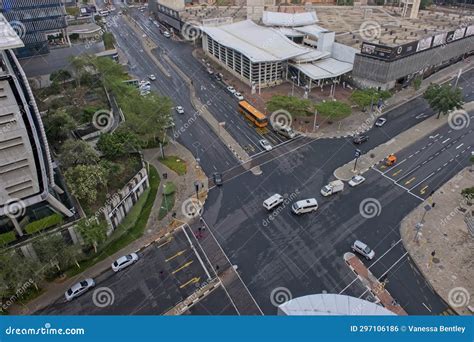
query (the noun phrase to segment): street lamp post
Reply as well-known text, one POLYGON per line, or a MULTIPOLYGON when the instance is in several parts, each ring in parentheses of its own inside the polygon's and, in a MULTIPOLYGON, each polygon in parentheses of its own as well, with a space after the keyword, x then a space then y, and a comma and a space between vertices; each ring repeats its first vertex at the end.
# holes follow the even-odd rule
POLYGON ((199 200, 199 195, 198 197, 199 191, 199 187, 200 183, 197 181, 194 182, 194 183, 196 195, 196 199, 199 200))
POLYGON ((425 211, 424 212, 422 218, 420 222, 423 224, 425 222, 424 219, 428 211, 429 212, 432 208, 432 206, 430 205, 425 205, 424 208, 425 211))
POLYGON ((415 232, 414 240, 412 241, 417 242, 418 242, 418 237, 421 230, 423 226, 423 223, 420 222, 415 225, 415 229, 416 233, 415 232))
POLYGON ((292 96, 294 96, 294 83, 296 79, 296 76, 291 76, 292 82, 293 80, 292 85, 292 96))

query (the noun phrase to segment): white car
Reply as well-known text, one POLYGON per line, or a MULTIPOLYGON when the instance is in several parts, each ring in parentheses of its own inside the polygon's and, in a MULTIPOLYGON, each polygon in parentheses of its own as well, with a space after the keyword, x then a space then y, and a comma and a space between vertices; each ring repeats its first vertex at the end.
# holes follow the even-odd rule
POLYGON ((141 90, 140 93, 141 96, 146 96, 150 94, 151 92, 148 90, 141 90))
POLYGON ((233 95, 240 101, 244 100, 244 98, 239 92, 235 92, 233 95))
POLYGON ((182 106, 177 106, 176 109, 177 113, 182 114, 184 114, 184 110, 182 106))
POLYGON ((65 292, 65 297, 67 301, 70 301, 77 297, 78 297, 87 291, 91 288, 95 286, 95 281, 91 278, 87 278, 80 282, 75 284, 69 289, 65 292))
POLYGON ((263 148, 267 151, 268 151, 272 150, 272 146, 271 145, 266 139, 261 139, 263 140, 259 140, 259 143, 262 147, 263 148))
POLYGON ((151 85, 150 81, 146 80, 142 80, 142 82, 141 80, 139 84, 140 86, 141 87, 145 86, 149 86, 151 85))
POLYGON ((139 257, 136 253, 131 253, 131 254, 124 256, 121 257, 114 262, 111 266, 113 271, 116 272, 120 271, 138 261, 139 257))
POLYGON ((151 81, 155 81, 156 80, 156 76, 153 74, 149 75, 148 77, 151 81))
POLYGON ((366 245, 366 244, 359 240, 356 240, 351 247, 353 252, 356 252, 364 256, 367 260, 371 260, 374 258, 375 254, 375 252, 366 245))
POLYGON ((381 127, 388 121, 386 120, 388 119, 384 118, 380 117, 382 118, 378 118, 375 123, 375 126, 380 127, 381 127))
POLYGON ((351 187, 354 187, 361 184, 362 183, 366 180, 363 176, 357 175, 355 177, 354 175, 348 183, 351 187))
POLYGON ((236 93, 236 91, 234 87, 230 86, 229 85, 226 89, 232 94, 236 93))
POLYGON ((168 31, 164 31, 163 34, 164 37, 169 38, 171 37, 171 35, 168 31))

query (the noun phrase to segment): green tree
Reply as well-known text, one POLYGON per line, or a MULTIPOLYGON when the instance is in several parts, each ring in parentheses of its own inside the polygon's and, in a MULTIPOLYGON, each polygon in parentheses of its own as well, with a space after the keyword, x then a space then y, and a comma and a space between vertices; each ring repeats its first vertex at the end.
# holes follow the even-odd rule
POLYGON ((434 111, 438 113, 437 118, 440 118, 441 114, 446 115, 451 111, 455 109, 461 109, 463 104, 463 96, 460 88, 453 89, 450 85, 446 84, 441 85, 435 84, 431 84, 425 92, 423 96, 428 102, 430 106, 434 111))
POLYGON ((98 249, 99 245, 106 241, 107 237, 107 231, 108 227, 105 221, 100 221, 96 219, 84 219, 78 222, 76 227, 78 232, 81 236, 85 244, 93 248, 96 254, 98 249))
POLYGON ((50 74, 50 81, 62 83, 68 80, 72 77, 71 73, 67 70, 63 69, 58 69, 60 70, 55 71, 50 74))
POLYGON ((70 116, 63 110, 59 110, 48 113, 43 119, 43 121, 45 128, 47 137, 49 142, 58 147, 64 140, 68 138, 70 131, 74 129, 76 125, 74 119, 70 116))
POLYGON ((378 90, 374 88, 369 88, 365 89, 357 89, 352 92, 350 99, 356 104, 364 111, 368 106, 373 105, 377 105, 379 99, 386 100, 391 96, 390 92, 386 91, 378 90))
POLYGON ((60 150, 60 159, 61 163, 64 168, 69 168, 77 165, 86 164, 95 164, 99 161, 99 157, 96 151, 86 142, 82 140, 77 140, 69 139, 65 141, 60 150))
POLYGON ((70 191, 81 201, 83 201, 88 204, 95 202, 100 186, 106 185, 107 179, 106 172, 102 166, 98 165, 77 165, 65 171, 65 178, 70 191))
POLYGON ((273 112, 279 110, 283 110, 288 111, 291 115, 295 117, 300 116, 308 116, 314 114, 314 110, 312 102, 310 100, 297 98, 292 96, 274 95, 266 104, 268 111, 273 112))
POLYGON ((471 188, 466 188, 461 191, 461 194, 466 200, 470 202, 474 197, 474 187, 469 187, 471 188))
POLYGON ((61 235, 55 234, 44 237, 34 242, 33 246, 40 261, 45 265, 44 268, 47 274, 51 277, 56 275, 69 267, 74 263, 78 264, 72 247, 66 243, 61 235))
POLYGON ((432 4, 432 0, 421 0, 420 3, 420 9, 424 10, 425 9, 431 6, 432 4))
POLYGON ((126 154, 127 153, 137 149, 139 146, 139 142, 135 134, 122 130, 118 130, 113 133, 105 133, 101 134, 97 143, 97 149, 103 153, 104 157, 110 160, 114 160, 126 154))

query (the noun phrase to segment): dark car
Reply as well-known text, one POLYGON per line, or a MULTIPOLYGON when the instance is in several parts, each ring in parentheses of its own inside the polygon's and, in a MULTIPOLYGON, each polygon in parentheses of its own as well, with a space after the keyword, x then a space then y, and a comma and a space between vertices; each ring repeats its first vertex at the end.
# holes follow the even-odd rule
POLYGON ((213 174, 213 180, 215 185, 217 186, 221 186, 223 183, 222 174, 217 172, 213 174))
POLYGON ((360 144, 364 142, 368 141, 369 137, 366 135, 356 135, 353 139, 353 143, 356 144, 360 144))
POLYGON ((215 77, 217 81, 221 81, 222 79, 222 74, 221 73, 217 73, 216 72, 215 77))

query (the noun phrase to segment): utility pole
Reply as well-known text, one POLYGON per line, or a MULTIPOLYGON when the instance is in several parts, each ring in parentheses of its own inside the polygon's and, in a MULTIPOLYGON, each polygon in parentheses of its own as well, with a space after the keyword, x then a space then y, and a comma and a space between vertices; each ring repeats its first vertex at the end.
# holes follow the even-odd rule
POLYGON ((314 133, 317 125, 317 110, 315 110, 314 122, 313 127, 313 131, 314 133))

